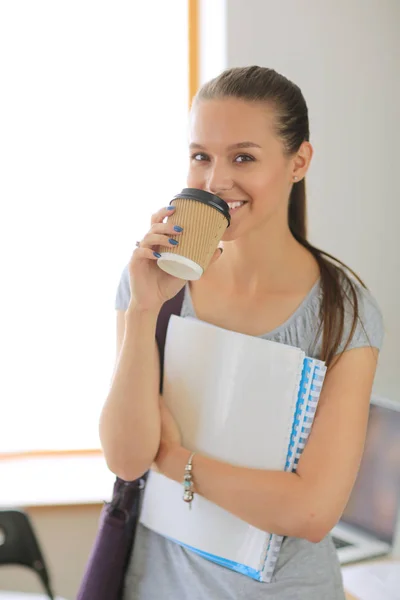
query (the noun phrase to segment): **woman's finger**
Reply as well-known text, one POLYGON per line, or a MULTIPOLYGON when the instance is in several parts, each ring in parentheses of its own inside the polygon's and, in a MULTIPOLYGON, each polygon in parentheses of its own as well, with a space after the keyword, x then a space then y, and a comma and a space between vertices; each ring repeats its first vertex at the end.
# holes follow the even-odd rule
POLYGON ((161 246, 159 245, 165 246, 174 247, 178 246, 179 242, 168 235, 148 233, 143 239, 140 244, 140 247, 145 248, 150 248, 154 246, 161 246))
POLYGON ((141 259, 146 259, 157 260, 160 256, 160 254, 150 248, 144 248, 140 247, 135 249, 134 254, 136 258, 141 259))
POLYGON ((153 225, 157 223, 162 223, 165 218, 174 213, 176 207, 172 206, 168 206, 161 209, 152 215, 151 220, 151 225, 153 225))
POLYGON ((153 245, 157 243, 163 243, 167 241, 172 235, 177 237, 183 232, 183 228, 177 225, 166 223, 157 223, 152 225, 150 230, 142 240, 136 242, 136 247, 144 247, 153 245), (157 238, 154 238, 155 235, 164 236, 160 242, 154 241, 157 238), (152 235, 152 241, 150 241, 149 236, 152 235), (166 235, 167 240, 163 239, 166 235))
POLYGON ((183 232, 183 228, 178 225, 173 224, 168 222, 164 223, 157 223, 153 224, 147 234, 163 234, 178 235, 183 232))

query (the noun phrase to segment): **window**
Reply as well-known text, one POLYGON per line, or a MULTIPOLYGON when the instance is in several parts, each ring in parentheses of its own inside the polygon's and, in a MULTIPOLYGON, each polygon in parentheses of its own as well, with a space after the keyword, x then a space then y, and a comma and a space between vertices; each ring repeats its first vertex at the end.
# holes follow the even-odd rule
POLYGON ((2 93, 0 98, 1 142, 1 264, 0 352, 1 356, 0 403, 0 452, 99 448, 98 419, 109 388, 115 359, 115 295, 121 272, 131 256, 136 241, 148 230, 151 214, 170 200, 185 184, 187 162, 186 135, 188 100, 188 26, 187 3, 158 1, 113 3, 75 0, 65 3, 40 0, 33 3, 27 0, 4 3, 0 8, 0 36, 2 93))

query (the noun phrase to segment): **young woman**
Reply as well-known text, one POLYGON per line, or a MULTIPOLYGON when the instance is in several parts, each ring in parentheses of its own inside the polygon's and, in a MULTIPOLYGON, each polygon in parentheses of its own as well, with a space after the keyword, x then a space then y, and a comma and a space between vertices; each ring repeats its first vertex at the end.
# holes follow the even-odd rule
MULTIPOLYGON (((326 360, 328 370, 311 436, 294 473, 239 468, 196 454, 192 462, 196 492, 259 529, 285 536, 271 584, 260 583, 207 560, 139 525, 125 584, 124 600, 242 600, 343 600, 344 596, 338 560, 329 533, 341 515, 354 483, 363 450, 371 392, 383 331, 381 314, 372 296, 354 273, 337 260, 307 242, 305 179, 312 158, 307 107, 299 87, 269 68, 253 67, 230 69, 203 86, 194 100, 190 124, 190 164, 187 185, 214 193, 233 205, 231 225, 223 237, 223 251, 218 249, 209 268, 200 280, 186 285, 181 316, 192 316, 227 329, 299 347, 308 355, 326 360)), ((158 269, 154 249, 178 233, 164 220, 171 212, 164 208, 153 215, 151 228, 135 250, 122 276, 117 295, 117 361, 111 388, 101 415, 100 436, 109 469, 125 480, 134 480, 155 464, 166 477, 181 482, 190 451, 182 445, 179 430, 159 395, 159 365, 155 337, 156 319, 163 303, 177 294, 186 283, 158 269)))

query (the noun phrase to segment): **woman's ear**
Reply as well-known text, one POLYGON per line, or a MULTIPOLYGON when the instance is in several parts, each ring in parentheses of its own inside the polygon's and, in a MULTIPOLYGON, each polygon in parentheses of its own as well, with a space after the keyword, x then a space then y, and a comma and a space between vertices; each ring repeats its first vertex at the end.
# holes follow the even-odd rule
POLYGON ((312 145, 308 141, 304 141, 295 155, 292 160, 292 164, 291 173, 292 181, 297 182, 304 178, 307 172, 311 162, 313 154, 313 149, 312 145))

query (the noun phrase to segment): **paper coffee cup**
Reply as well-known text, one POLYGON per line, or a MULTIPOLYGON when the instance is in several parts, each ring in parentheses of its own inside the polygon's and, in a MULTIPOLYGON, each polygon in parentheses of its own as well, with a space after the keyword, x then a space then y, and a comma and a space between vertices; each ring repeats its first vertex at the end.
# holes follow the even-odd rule
POLYGON ((159 267, 173 276, 186 280, 198 280, 207 268, 216 249, 225 231, 230 224, 229 205, 216 195, 193 188, 184 188, 181 193, 176 195, 170 204, 176 207, 175 213, 168 218, 168 223, 183 227, 183 233, 178 236, 171 235, 170 237, 179 241, 179 245, 175 247, 160 246, 158 251, 161 255, 157 262, 159 267))

